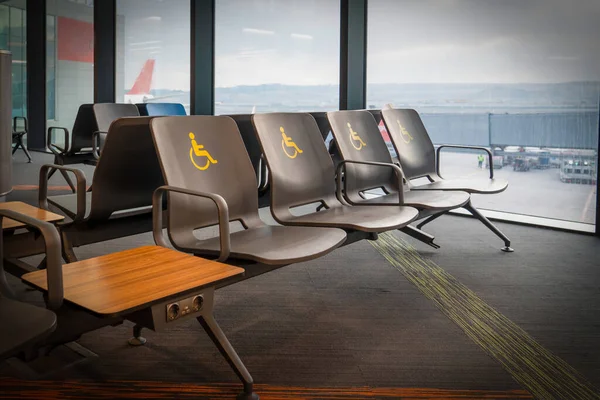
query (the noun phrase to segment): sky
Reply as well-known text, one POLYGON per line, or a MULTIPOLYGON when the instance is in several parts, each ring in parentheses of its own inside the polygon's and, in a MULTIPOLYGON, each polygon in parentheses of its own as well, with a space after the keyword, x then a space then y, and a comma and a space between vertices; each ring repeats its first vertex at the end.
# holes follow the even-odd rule
POLYGON ((368 79, 370 83, 408 82, 429 83, 542 83, 600 79, 600 1, 596 0, 369 0, 368 79))
MULTIPOLYGON (((546 83, 600 79, 600 0, 369 0, 368 55, 368 83, 546 83)), ((339 77, 339 0, 216 0, 216 61, 215 82, 217 87, 274 83, 300 85, 337 84, 339 77)), ((189 0, 117 0, 117 8, 124 21, 123 31, 124 61, 124 86, 129 89, 147 58, 157 58, 153 88, 189 90, 189 0)))

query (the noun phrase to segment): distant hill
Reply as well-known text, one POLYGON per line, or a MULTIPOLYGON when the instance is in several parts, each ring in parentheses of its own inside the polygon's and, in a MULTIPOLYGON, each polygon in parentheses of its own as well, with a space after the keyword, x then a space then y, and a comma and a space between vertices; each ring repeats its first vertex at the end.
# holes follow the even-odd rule
MULTIPOLYGON (((417 83, 397 84, 372 84, 367 87, 368 108, 379 108, 391 102, 395 107, 409 107, 424 111, 449 112, 509 113, 561 111, 598 111, 600 92, 600 82, 568 82, 552 84, 500 84, 496 83, 484 84, 421 84, 417 83)), ((280 111, 312 111, 336 109, 339 104, 339 85, 297 85, 265 84, 263 85, 243 85, 232 87, 216 87, 215 92, 215 101, 218 107, 223 113, 248 112, 255 108, 257 112, 280 111)), ((179 97, 189 102, 189 91, 154 89, 151 93, 156 97, 166 96, 175 98, 179 97)))

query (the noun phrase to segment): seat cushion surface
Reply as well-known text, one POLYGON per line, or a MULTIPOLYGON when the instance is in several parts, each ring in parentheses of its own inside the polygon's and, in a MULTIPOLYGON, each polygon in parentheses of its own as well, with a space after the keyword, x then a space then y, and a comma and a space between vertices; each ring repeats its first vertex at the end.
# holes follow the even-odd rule
MULTIPOLYGON (((438 210, 443 211, 458 208, 467 203, 470 197, 469 193, 461 191, 420 190, 418 191, 411 190, 404 192, 404 199, 405 205, 421 209, 438 210)), ((366 199, 359 204, 372 205, 381 204, 390 205, 398 204, 398 197, 397 193, 391 193, 387 195, 366 199)))
POLYGON ((412 207, 404 206, 396 208, 388 207, 340 206, 305 215, 292 217, 282 222, 282 224, 310 226, 333 227, 344 229, 356 230, 366 232, 382 232, 404 227, 414 220, 418 215, 418 210, 412 207))
MULTIPOLYGON (((230 257, 241 259, 246 259, 272 265, 282 265, 310 260, 322 256, 342 244, 346 238, 346 234, 343 230, 330 228, 293 227, 266 225, 262 227, 249 229, 231 233, 230 238, 231 250, 230 257)), ((220 251, 219 237, 215 237, 208 239, 177 243, 178 246, 198 254, 207 254, 218 255, 220 251)))
POLYGON ((56 326, 56 316, 52 311, 25 303, 12 300, 5 298, 0 298, 0 359, 10 357, 30 345, 41 339, 52 332, 56 326))
POLYGON ((451 190, 464 191, 469 193, 484 194, 493 194, 503 192, 508 186, 507 180, 494 178, 495 179, 446 179, 439 181, 417 186, 413 186, 411 190, 451 190))

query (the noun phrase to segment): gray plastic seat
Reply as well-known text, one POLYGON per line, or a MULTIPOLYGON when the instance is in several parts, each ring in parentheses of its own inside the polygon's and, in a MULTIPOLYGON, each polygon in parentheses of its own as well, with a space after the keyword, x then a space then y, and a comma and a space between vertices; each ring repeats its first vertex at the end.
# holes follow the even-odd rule
MULTIPOLYGON (((399 109, 387 108, 380 111, 403 170, 408 180, 425 177, 431 182, 411 187, 415 191, 442 190, 454 191, 459 190, 474 194, 495 194, 506 190, 508 182, 502 179, 494 178, 492 155, 487 148, 473 146, 441 145, 436 150, 418 113, 413 109, 399 109), (489 158, 490 172, 490 179, 485 179, 476 178, 472 179, 443 179, 439 173, 440 167, 439 153, 443 147, 474 149, 486 152, 489 158)), ((502 250, 508 252, 512 252, 509 239, 469 202, 462 206, 504 241, 505 245, 502 250)))
POLYGON ((468 148, 489 152, 485 148, 470 146, 443 145, 438 147, 437 154, 433 144, 418 113, 412 109, 385 109, 381 111, 388 132, 398 155, 403 170, 409 179, 424 177, 428 178, 431 183, 413 186, 412 190, 462 190, 470 193, 487 194, 499 193, 505 190, 509 184, 506 180, 493 177, 492 159, 489 160, 490 170, 490 179, 443 179, 439 173, 440 162, 439 158, 439 150, 445 147, 468 148))
MULTIPOLYGON (((355 111, 335 111, 327 114, 339 152, 343 160, 371 161, 392 164, 392 159, 379 130, 377 123, 372 114, 367 111, 359 110, 355 111)), ((355 205, 385 205, 398 204, 398 180, 393 170, 389 168, 374 167, 366 165, 350 165, 346 167, 349 172, 346 177, 345 196, 349 203, 355 205), (363 193, 374 189, 381 189, 387 194, 374 198, 369 198, 363 193)), ((469 201, 470 196, 467 192, 455 191, 413 191, 409 181, 402 189, 405 204, 420 209, 426 209, 433 212, 445 211, 463 206, 469 201)))
POLYGON ((63 236, 63 244, 67 249, 74 246, 150 231, 152 227, 152 196, 155 190, 164 183, 150 131, 149 123, 153 117, 129 117, 116 119, 109 127, 102 155, 95 169, 92 181, 93 190, 86 192, 85 178, 81 171, 58 166, 43 166, 40 172, 40 207, 48 210, 48 204, 55 205, 73 220, 59 225, 63 236), (75 173, 77 177, 77 192, 73 194, 47 197, 47 181, 44 177, 48 168, 57 168, 75 173))
POLYGON ((106 157, 100 159, 94 173, 92 183, 94 190, 86 193, 86 210, 77 210, 77 199, 81 194, 62 195, 48 197, 48 202, 62 209, 72 217, 79 214, 83 221, 100 222, 109 219, 113 213, 120 211, 131 210, 146 208, 147 212, 151 212, 153 191, 164 183, 155 153, 153 142, 151 138, 149 124, 152 117, 117 118, 111 125, 109 129, 103 152, 106 157))
POLYGON ((56 328, 56 316, 54 312, 46 309, 6 298, 0 294, 0 330, 0 360, 6 359, 16 355, 51 334, 56 328))
MULTIPOLYGON (((93 104, 82 104, 78 110, 71 133, 66 127, 60 127, 56 126, 48 127, 47 138, 47 148, 55 155, 53 164, 60 165, 68 165, 79 164, 96 165, 97 161, 93 153, 93 144, 92 139, 93 135, 98 129, 93 109, 93 104), (64 145, 60 146, 53 141, 53 133, 62 132, 63 136, 64 145)), ((70 187, 73 192, 75 192, 75 186, 67 173, 63 170, 59 170, 63 177, 70 187)), ((49 176, 51 177, 58 169, 52 169, 49 176)))
MULTIPOLYGON (((100 151, 103 147, 105 138, 111 123, 117 118, 131 116, 139 116, 139 112, 136 106, 132 104, 98 103, 100 104, 83 104, 79 107, 71 134, 66 127, 49 127, 47 135, 47 148, 55 155, 54 164, 59 165, 68 165, 79 164, 96 165, 100 151), (60 146, 54 143, 52 136, 58 131, 63 131, 64 146, 60 146)), ((59 170, 74 193, 76 191, 75 186, 65 170, 59 170)), ((50 178, 58 169, 50 169, 50 178)))
POLYGON ((93 141, 96 159, 98 158, 100 153, 104 146, 106 135, 113 121, 117 120, 119 118, 140 116, 139 110, 134 104, 122 103, 99 103, 93 105, 93 109, 96 121, 97 127, 93 141))
POLYGON ((28 134, 28 122, 27 118, 20 116, 16 116, 13 118, 12 143, 15 145, 12 150, 13 156, 20 147, 27 157, 30 164, 32 160, 31 155, 28 150, 23 141, 23 137, 28 134))
POLYGON ((215 199, 226 207, 228 222, 220 221, 214 204, 208 199, 172 191, 168 191, 168 234, 173 245, 179 250, 200 255, 217 256, 221 251, 220 244, 224 238, 197 239, 194 230, 220 223, 221 229, 231 221, 239 221, 245 230, 229 233, 230 247, 229 258, 254 261, 271 265, 282 265, 314 259, 328 253, 346 241, 346 233, 341 229, 274 226, 267 225, 259 218, 256 176, 235 121, 227 116, 188 116, 184 117, 163 117, 154 119, 151 123, 151 129, 166 184, 170 187, 189 190, 198 196, 215 199))
MULTIPOLYGON (((56 330, 57 316, 53 311, 12 299, 13 295, 7 281, 4 269, 2 246, 0 246, 0 361, 15 356, 19 353, 32 347, 56 330)), ((2 226, 5 217, 25 223, 29 228, 41 227, 43 235, 51 228, 51 224, 37 220, 11 210, 0 210, 0 241, 4 237, 2 226)), ((53 287, 52 301, 56 300, 54 289, 58 287, 53 280, 49 286, 53 287)), ((50 273, 50 280, 54 278, 50 273)), ((57 234, 54 239, 58 240, 57 234)))
POLYGON ((253 122, 269 168, 271 180, 271 209, 274 219, 284 225, 323 226, 333 226, 349 230, 377 233, 404 227, 418 217, 418 210, 399 204, 396 213, 381 207, 352 207, 344 204, 337 198, 334 165, 330 157, 315 119, 310 114, 292 113, 254 114, 253 122), (299 216, 292 214, 291 208, 320 202, 325 208, 321 211, 299 216))

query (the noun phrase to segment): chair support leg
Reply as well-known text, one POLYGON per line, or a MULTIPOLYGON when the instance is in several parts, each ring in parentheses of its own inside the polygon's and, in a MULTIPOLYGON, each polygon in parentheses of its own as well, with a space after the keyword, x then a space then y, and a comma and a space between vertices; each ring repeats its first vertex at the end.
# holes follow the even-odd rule
POLYGON ((417 225, 417 229, 421 230, 423 226, 431 222, 440 217, 448 212, 449 211, 445 211, 431 216, 425 219, 424 221, 417 225))
POLYGON ((52 168, 51 167, 48 171, 48 175, 47 178, 48 180, 54 175, 57 170, 58 169, 52 168))
POLYGON ((253 379, 221 329, 214 318, 212 312, 200 315, 197 319, 213 342, 223 356, 232 368, 242 382, 245 390, 237 396, 237 400, 258 400, 259 396, 253 391, 253 379))
POLYGON ((129 345, 134 346, 141 346, 143 345, 147 342, 146 338, 142 337, 141 334, 143 327, 143 326, 136 324, 133 329, 133 337, 128 340, 129 345))
POLYGON ((480 220, 483 224, 500 238, 504 241, 505 246, 501 250, 505 252, 511 252, 515 251, 510 246, 511 243, 507 236, 502 233, 496 226, 483 215, 472 205, 470 201, 462 207, 466 209, 466 210, 470 212, 473 216, 480 220))
POLYGON ((441 247, 434 242, 435 237, 410 225, 408 225, 398 230, 428 245, 436 249, 441 247))
POLYGON ((12 154, 14 155, 19 148, 23 150, 26 155, 28 159, 28 163, 32 163, 32 158, 28 150, 24 144, 22 135, 15 138, 14 139, 15 146, 13 147, 12 154))
POLYGON ((32 163, 32 158, 27 148, 27 147, 22 144, 21 143, 22 148, 26 155, 28 159, 28 163, 32 163))
POLYGON ((68 174, 68 172, 64 170, 62 170, 58 171, 62 174, 65 180, 71 189, 73 193, 76 193, 76 188, 68 174))

